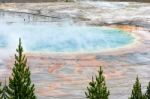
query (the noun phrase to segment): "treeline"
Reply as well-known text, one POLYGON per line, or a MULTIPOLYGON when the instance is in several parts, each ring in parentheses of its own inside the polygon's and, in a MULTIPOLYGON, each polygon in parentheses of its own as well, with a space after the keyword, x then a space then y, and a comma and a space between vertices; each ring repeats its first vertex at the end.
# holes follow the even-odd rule
MULTIPOLYGON (((89 83, 89 87, 87 87, 87 91, 85 92, 86 98, 91 99, 109 99, 109 95, 111 94, 106 85, 105 78, 103 75, 103 71, 101 67, 100 66, 100 70, 98 72, 98 77, 97 75, 94 80, 94 77, 92 77, 92 81, 89 83)), ((132 92, 130 97, 127 99, 150 99, 150 82, 149 82, 145 93, 142 93, 141 84, 139 80, 138 75, 135 82, 135 84, 133 86, 132 92)), ((117 98, 119 99, 119 97, 117 98)))
POLYGON ((0 0, 0 3, 35 3, 48 2, 73 2, 75 0, 0 0))
MULTIPOLYGON (((88 1, 86 0, 0 0, 0 3, 35 3, 48 2, 69 2, 82 1, 88 1)), ((112 1, 125 2, 150 2, 150 0, 88 0, 91 1, 112 1)))
MULTIPOLYGON (((21 44, 21 39, 19 39, 19 44, 17 49, 16 50, 17 54, 15 54, 15 61, 14 65, 12 69, 12 74, 9 78, 9 82, 7 85, 6 80, 4 84, 1 84, 0 82, 0 99, 37 99, 36 94, 35 96, 35 91, 34 84, 32 84, 31 77, 30 79, 31 73, 28 66, 27 65, 27 59, 25 55, 23 53, 23 48, 21 44)), ((90 82, 89 83, 89 87, 88 85, 87 90, 85 93, 86 98, 89 99, 109 99, 109 95, 111 94, 106 85, 105 77, 104 77, 102 68, 101 66, 99 72, 98 70, 98 75, 94 77, 92 77, 92 81, 90 82)), ((141 84, 138 77, 137 77, 134 85, 133 86, 132 92, 131 95, 128 99, 150 99, 150 81, 148 85, 145 93, 142 93, 141 84)))
POLYGON ((102 0, 105 1, 112 1, 125 2, 142 2, 140 3, 145 2, 150 2, 150 0, 102 0))

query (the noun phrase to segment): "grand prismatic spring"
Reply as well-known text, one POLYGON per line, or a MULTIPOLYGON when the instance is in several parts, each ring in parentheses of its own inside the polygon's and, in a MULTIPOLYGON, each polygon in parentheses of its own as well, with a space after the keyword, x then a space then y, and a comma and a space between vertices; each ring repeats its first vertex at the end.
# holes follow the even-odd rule
POLYGON ((89 0, 82 1, 78 0, 74 2, 58 2, 36 3, 1 3, 0 6, 0 79, 3 82, 10 76, 11 70, 14 63, 14 55, 18 42, 18 38, 22 38, 23 47, 28 59, 28 64, 31 70, 32 76, 32 80, 35 85, 36 93, 38 99, 86 99, 84 92, 92 76, 95 75, 100 65, 103 67, 108 87, 110 90, 110 99, 127 99, 131 93, 131 89, 137 75, 138 75, 142 83, 142 88, 146 88, 148 81, 150 81, 150 10, 150 3, 128 2, 112 2, 88 1, 89 0))

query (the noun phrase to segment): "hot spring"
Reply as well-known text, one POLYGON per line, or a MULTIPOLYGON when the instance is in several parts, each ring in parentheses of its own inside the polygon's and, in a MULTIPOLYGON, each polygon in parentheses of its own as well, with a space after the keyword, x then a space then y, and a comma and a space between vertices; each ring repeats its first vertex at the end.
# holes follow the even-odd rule
POLYGON ((134 37, 129 33, 119 30, 106 27, 92 26, 84 26, 60 23, 60 24, 49 22, 24 22, 25 20, 21 19, 18 17, 11 17, 7 15, 5 15, 0 22, 0 48, 3 49, 14 49, 18 43, 18 38, 22 38, 23 45, 26 51, 31 52, 101 52, 101 51, 113 49, 123 47, 133 42, 134 41, 134 37))

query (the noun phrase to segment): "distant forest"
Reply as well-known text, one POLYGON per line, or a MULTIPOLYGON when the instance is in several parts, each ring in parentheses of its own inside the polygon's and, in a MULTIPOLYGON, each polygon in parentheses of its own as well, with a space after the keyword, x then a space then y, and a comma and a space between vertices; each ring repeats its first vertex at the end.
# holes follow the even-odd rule
MULTIPOLYGON (((87 0, 0 0, 0 3, 34 3, 47 2, 67 2, 80 1, 89 1, 87 0)), ((91 1, 118 1, 123 2, 124 1, 137 2, 150 2, 150 0, 88 0, 91 1)))
POLYGON ((150 0, 105 0, 108 1, 119 1, 124 2, 124 1, 137 2, 148 2, 149 4, 150 0))

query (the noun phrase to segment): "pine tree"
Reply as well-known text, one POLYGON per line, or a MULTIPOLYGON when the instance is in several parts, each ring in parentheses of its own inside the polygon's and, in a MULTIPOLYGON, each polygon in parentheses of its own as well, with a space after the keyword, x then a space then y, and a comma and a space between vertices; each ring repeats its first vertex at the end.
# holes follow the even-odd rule
MULTIPOLYGON (((1 81, 0 84, 0 97, 2 94, 2 90, 1 81)), ((0 99, 2 99, 1 96, 0 99)))
POLYGON ((2 93, 0 97, 0 99, 11 99, 8 94, 7 91, 8 91, 8 87, 6 86, 4 86, 2 92, 2 93))
POLYGON ((106 86, 105 77, 103 75, 103 71, 101 67, 100 66, 100 70, 98 72, 98 76, 94 77, 96 78, 95 81, 93 77, 92 76, 92 80, 89 84, 89 87, 87 87, 87 92, 85 92, 86 98, 91 99, 108 99, 110 93, 109 92, 106 86))
POLYGON ((131 97, 128 98, 130 99, 144 99, 144 95, 143 97, 141 89, 141 84, 138 77, 137 76, 135 84, 133 86, 131 97))
POLYGON ((145 95, 146 99, 150 99, 150 83, 149 81, 147 88, 145 95))
POLYGON ((0 96, 0 99, 11 99, 8 94, 8 92, 7 94, 8 88, 6 84, 6 80, 5 79, 5 84, 3 88, 2 87, 2 92, 0 96))
POLYGON ((30 74, 31 76, 30 70, 29 72, 29 67, 27 65, 27 59, 23 53, 23 49, 21 43, 21 39, 19 39, 19 44, 17 50, 16 48, 17 54, 15 54, 15 62, 14 66, 12 70, 12 77, 9 78, 9 88, 8 93, 10 97, 13 97, 10 99, 36 99, 36 97, 34 93, 34 84, 31 83, 30 74))

